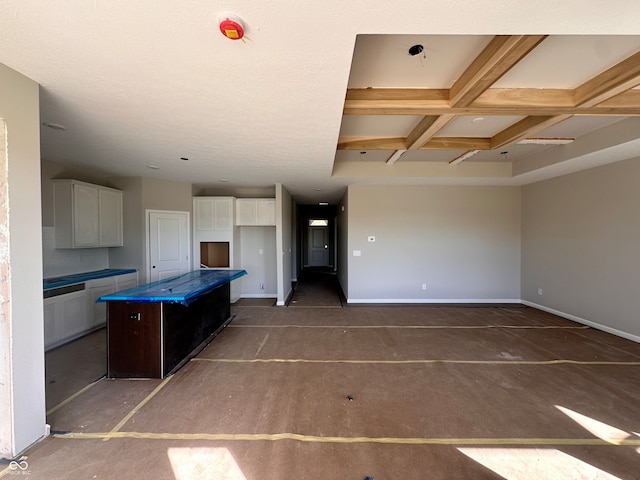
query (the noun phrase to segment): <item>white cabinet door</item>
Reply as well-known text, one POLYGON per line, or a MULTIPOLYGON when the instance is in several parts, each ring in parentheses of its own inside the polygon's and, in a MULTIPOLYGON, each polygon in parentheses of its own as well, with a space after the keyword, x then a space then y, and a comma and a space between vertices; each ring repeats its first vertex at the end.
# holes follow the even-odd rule
POLYGON ((241 226, 253 226, 251 225, 268 226, 275 225, 275 199, 267 198, 244 198, 236 200, 236 225, 241 226))
POLYGON ((123 242, 122 197, 122 192, 115 190, 99 188, 99 243, 101 247, 122 246, 123 242))
POLYGON ((56 248, 87 248, 123 246, 122 191, 78 181, 61 179, 52 181, 54 188, 54 213, 56 248))
POLYGON ((257 225, 258 217, 258 205, 256 199, 246 199, 236 199, 236 225, 241 226, 246 226, 257 225))
POLYGON ((44 339, 45 349, 49 348, 54 343, 58 340, 60 334, 58 332, 58 319, 61 314, 59 304, 54 296, 54 298, 47 298, 43 300, 44 322, 44 339))
POLYGON ((87 301, 86 290, 76 292, 63 295, 59 297, 62 307, 62 317, 58 323, 61 340, 78 334, 88 329, 90 325, 89 314, 87 306, 87 301))
POLYGON ((233 227, 233 198, 216 198, 214 201, 215 225, 215 230, 231 230, 233 227))
POLYGON ((97 299, 104 295, 116 292, 115 281, 112 285, 89 288, 88 296, 91 315, 89 328, 95 328, 106 324, 107 316, 107 302, 97 302, 97 299))
POLYGON ((74 247, 99 247, 99 195, 97 187, 81 184, 73 184, 73 241, 74 247))
POLYGON ((138 286, 138 276, 137 272, 128 274, 121 275, 115 276, 116 282, 116 291, 124 290, 138 286))
POLYGON ((214 205, 215 203, 213 198, 208 197, 196 198, 194 200, 194 222, 195 230, 208 231, 215 229, 215 210, 214 205))
POLYGON ((258 218, 257 225, 263 225, 268 226, 275 225, 275 199, 258 199, 258 203, 257 207, 258 213, 258 218))
POLYGON ((233 226, 233 213, 234 197, 194 197, 194 229, 197 231, 224 231, 231 230, 233 226))

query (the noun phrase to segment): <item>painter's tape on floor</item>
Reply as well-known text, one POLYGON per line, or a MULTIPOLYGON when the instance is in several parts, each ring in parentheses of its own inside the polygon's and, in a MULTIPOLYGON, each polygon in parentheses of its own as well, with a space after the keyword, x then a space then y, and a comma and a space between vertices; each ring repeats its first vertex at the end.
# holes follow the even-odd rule
POLYGON ((131 432, 112 431, 107 433, 75 433, 55 434, 54 438, 65 439, 100 439, 104 440, 113 439, 142 439, 175 440, 242 441, 281 441, 286 440, 302 442, 321 443, 359 444, 364 443, 414 445, 465 445, 484 446, 507 445, 581 446, 609 446, 613 444, 621 446, 640 446, 640 439, 629 438, 624 440, 618 439, 582 438, 412 438, 390 437, 331 437, 295 434, 291 433, 267 434, 210 434, 200 433, 186 434, 131 432))
POLYGON ((457 360, 435 359, 413 360, 350 360, 346 359, 330 360, 302 359, 221 359, 195 358, 191 361, 219 363, 300 363, 323 364, 372 364, 397 365, 420 364, 460 364, 483 365, 560 365, 564 364, 579 365, 624 366, 640 366, 640 362, 592 361, 562 360, 531 361, 521 360, 505 360, 501 361, 483 360, 457 360))

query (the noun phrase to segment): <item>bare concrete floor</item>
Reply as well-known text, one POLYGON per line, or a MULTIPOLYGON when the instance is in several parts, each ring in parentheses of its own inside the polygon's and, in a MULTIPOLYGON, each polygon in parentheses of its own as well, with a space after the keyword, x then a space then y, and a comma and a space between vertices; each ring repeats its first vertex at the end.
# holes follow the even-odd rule
MULTIPOLYGON (((55 434, 27 452, 28 478, 57 479, 208 479, 257 480, 319 478, 324 480, 401 479, 640 479, 640 345, 635 343, 523 306, 474 308, 422 306, 319 308, 280 308, 254 305, 232 307, 236 318, 202 353, 174 375, 164 380, 101 380, 47 417, 55 434)), ((4 475, 19 475, 5 468, 4 475)))

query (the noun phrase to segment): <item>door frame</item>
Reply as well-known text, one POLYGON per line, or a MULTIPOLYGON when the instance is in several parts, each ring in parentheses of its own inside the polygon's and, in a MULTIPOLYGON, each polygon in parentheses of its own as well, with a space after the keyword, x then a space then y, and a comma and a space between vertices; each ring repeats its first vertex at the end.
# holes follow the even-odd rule
POLYGON ((191 241, 191 230, 190 211, 184 211, 163 210, 151 209, 145 209, 145 249, 144 262, 145 260, 144 270, 146 273, 146 283, 149 283, 151 276, 151 262, 150 255, 151 251, 150 246, 150 215, 153 213, 163 214, 167 213, 174 214, 186 214, 187 226, 186 230, 187 238, 187 249, 189 257, 188 262, 188 267, 191 272, 192 266, 192 261, 193 255, 191 241))

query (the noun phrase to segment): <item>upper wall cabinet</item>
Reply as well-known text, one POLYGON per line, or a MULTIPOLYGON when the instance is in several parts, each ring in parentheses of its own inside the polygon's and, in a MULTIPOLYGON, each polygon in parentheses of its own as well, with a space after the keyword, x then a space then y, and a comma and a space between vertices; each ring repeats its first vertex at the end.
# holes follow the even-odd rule
POLYGON ((196 231, 227 231, 232 230, 234 223, 233 211, 234 207, 234 197, 194 197, 194 227, 196 231))
POLYGON ((275 226, 275 199, 271 198, 242 198, 236 200, 236 225, 241 226, 275 226))
POLYGON ((73 180, 53 180, 56 248, 87 248, 123 246, 122 191, 114 189, 73 180))

